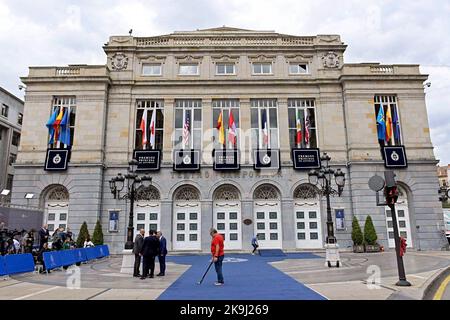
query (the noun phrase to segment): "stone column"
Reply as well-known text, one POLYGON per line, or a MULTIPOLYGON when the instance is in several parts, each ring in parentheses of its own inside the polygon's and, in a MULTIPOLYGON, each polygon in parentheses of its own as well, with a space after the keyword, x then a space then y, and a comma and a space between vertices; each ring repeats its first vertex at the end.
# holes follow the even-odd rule
POLYGON ((292 249, 296 248, 295 236, 295 228, 294 209, 294 205, 292 199, 281 200, 281 206, 282 232, 283 236, 282 237, 282 245, 283 249, 292 249))
POLYGON ((175 118, 175 114, 174 110, 175 106, 175 102, 173 98, 169 98, 164 100, 164 125, 163 148, 163 163, 172 163, 172 157, 173 141, 172 141, 175 131, 174 122, 175 118))
POLYGON ((251 120, 250 99, 248 98, 242 98, 240 101, 240 129, 239 141, 241 153, 241 164, 250 163, 251 157, 251 120))
POLYGON ((202 251, 209 252, 210 250, 211 238, 209 233, 209 229, 214 226, 213 225, 213 204, 211 200, 206 200, 201 202, 201 211, 202 209, 201 216, 201 247, 202 251))
POLYGON ((167 241, 167 246, 168 250, 172 249, 173 239, 172 225, 173 217, 173 204, 171 200, 163 200, 162 202, 161 200, 160 225, 160 230, 163 234, 167 241))
POLYGON ((252 250, 253 248, 251 245, 251 241, 254 234, 254 224, 253 205, 253 201, 251 200, 243 200, 241 203, 241 210, 242 222, 246 219, 251 219, 253 224, 248 225, 244 225, 246 224, 242 223, 242 249, 245 250, 252 250))
POLYGON ((288 125, 288 116, 287 99, 283 98, 278 100, 278 125, 279 131, 280 153, 280 159, 281 163, 287 162, 291 164, 290 153, 289 128, 288 125))

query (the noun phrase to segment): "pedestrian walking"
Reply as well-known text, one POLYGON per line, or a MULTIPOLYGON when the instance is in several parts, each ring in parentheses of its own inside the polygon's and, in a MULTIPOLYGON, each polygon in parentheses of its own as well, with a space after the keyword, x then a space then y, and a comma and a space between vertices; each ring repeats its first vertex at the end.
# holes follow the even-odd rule
POLYGON ((253 248, 252 255, 255 255, 255 252, 259 246, 257 235, 254 235, 253 239, 252 237, 252 241, 251 243, 254 249, 253 248))
POLYGON ((213 228, 210 229, 210 234, 212 238, 211 246, 212 260, 214 262, 215 268, 217 275, 217 282, 215 282, 215 285, 218 286, 224 285, 224 279, 222 269, 222 265, 224 257, 224 241, 223 236, 219 234, 217 230, 213 228))
POLYGON ((135 256, 134 269, 133 273, 133 277, 140 277, 141 275, 140 273, 141 257, 140 253, 143 245, 145 233, 145 229, 140 229, 139 233, 136 236, 134 241, 133 252, 135 256))
POLYGON ((144 239, 143 245, 140 253, 143 258, 143 273, 140 279, 142 280, 147 278, 147 276, 150 278, 154 278, 155 258, 158 254, 159 248, 159 241, 156 235, 156 231, 150 229, 149 236, 144 239), (150 270, 150 275, 149 273, 150 270))
POLYGON ((159 240, 159 250, 158 259, 160 267, 160 272, 156 275, 159 276, 165 276, 166 265, 165 261, 167 253, 167 242, 161 231, 157 231, 157 237, 159 240))

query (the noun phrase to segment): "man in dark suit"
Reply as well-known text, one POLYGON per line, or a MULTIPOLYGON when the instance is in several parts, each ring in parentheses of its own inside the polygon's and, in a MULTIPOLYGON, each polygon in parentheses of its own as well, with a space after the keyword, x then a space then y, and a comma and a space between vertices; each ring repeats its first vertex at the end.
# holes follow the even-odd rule
POLYGON ((42 249, 44 245, 44 243, 48 243, 49 233, 47 224, 44 224, 42 228, 39 231, 39 248, 42 249))
POLYGON ((144 280, 148 275, 150 278, 154 278, 155 258, 159 252, 159 241, 156 235, 156 230, 150 230, 149 236, 144 239, 143 245, 141 251, 141 256, 143 256, 143 276, 139 279, 144 280), (150 276, 148 274, 150 269, 150 276))
POLYGON ((165 260, 167 253, 167 243, 165 237, 164 238, 161 231, 158 231, 157 233, 157 237, 159 240, 159 253, 158 258, 160 266, 160 273, 156 275, 159 276, 164 276, 165 274, 166 265, 165 260))
POLYGON ((144 240, 145 230, 144 229, 140 229, 139 234, 137 234, 134 241, 133 252, 135 254, 135 258, 134 267, 133 277, 140 277, 140 270, 141 258, 140 254, 143 244, 144 240))

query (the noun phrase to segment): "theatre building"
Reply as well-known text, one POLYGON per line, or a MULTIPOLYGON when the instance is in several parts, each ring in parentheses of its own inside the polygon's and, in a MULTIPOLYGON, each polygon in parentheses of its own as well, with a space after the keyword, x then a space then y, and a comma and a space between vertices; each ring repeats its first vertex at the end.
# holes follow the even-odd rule
POLYGON ((112 36, 104 46, 107 64, 32 67, 22 81, 26 84, 25 109, 21 143, 15 165, 12 202, 44 208, 44 219, 52 231, 59 226, 70 227, 76 235, 85 220, 91 233, 97 220, 102 222, 105 241, 113 253, 122 252, 126 241, 130 212, 130 199, 124 199, 127 181, 110 181, 119 174, 126 175, 132 158, 138 159, 137 175, 152 177, 151 182, 136 184, 133 218, 134 232, 141 228, 162 230, 171 251, 209 251, 209 228, 215 226, 224 236, 227 250, 250 250, 252 236, 258 235, 261 247, 289 250, 321 249, 325 245, 327 212, 326 201, 317 185, 310 184, 307 172, 318 164, 318 154, 328 153, 333 170, 341 169, 345 174, 345 185, 340 197, 330 197, 337 243, 343 248, 351 247, 351 224, 353 216, 357 216, 362 227, 367 216, 372 216, 378 236, 378 242, 387 248, 394 245, 391 212, 376 204, 375 192, 369 189, 368 181, 374 174, 383 175, 387 165, 393 165, 400 192, 397 208, 400 232, 412 249, 440 249, 442 245, 442 210, 437 194, 439 186, 429 128, 423 84, 428 77, 420 73, 418 65, 384 65, 376 63, 344 64, 345 45, 337 35, 299 36, 224 27, 148 37, 112 36), (28 192, 36 195, 31 199, 23 199, 28 192), (116 198, 110 189, 115 185, 116 191, 116 198))

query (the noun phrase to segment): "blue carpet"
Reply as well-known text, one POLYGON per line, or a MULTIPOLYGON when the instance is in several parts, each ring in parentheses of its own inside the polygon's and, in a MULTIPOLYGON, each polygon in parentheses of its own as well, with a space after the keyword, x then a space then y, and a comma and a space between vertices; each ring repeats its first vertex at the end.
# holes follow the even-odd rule
POLYGON ((260 249, 259 252, 260 256, 265 257, 284 257, 287 255, 280 249, 260 249))
POLYGON ((322 258, 311 253, 293 253, 283 257, 263 257, 246 254, 234 254, 226 255, 223 267, 225 286, 215 287, 216 275, 213 265, 201 285, 197 284, 208 266, 210 259, 210 255, 168 256, 166 261, 192 266, 158 297, 158 300, 273 300, 325 300, 324 297, 268 264, 270 262, 288 259, 309 259, 322 258))

